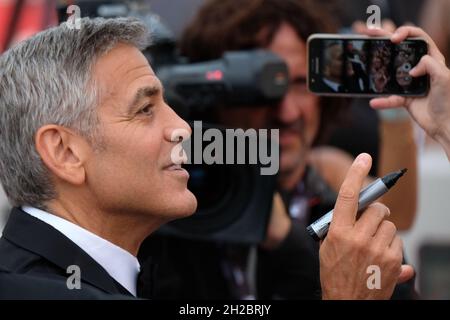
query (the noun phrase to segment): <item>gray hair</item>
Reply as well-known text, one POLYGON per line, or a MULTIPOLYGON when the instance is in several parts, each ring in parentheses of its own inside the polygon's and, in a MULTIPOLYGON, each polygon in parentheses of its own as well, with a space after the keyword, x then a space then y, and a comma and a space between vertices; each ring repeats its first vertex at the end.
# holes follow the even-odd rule
POLYGON ((324 59, 324 65, 328 65, 332 63, 334 59, 333 55, 332 57, 332 52, 331 48, 332 48, 336 46, 342 47, 342 42, 340 41, 334 40, 330 40, 325 42, 324 59))
POLYGON ((39 128, 47 124, 55 124, 72 129, 88 139, 91 144, 96 138, 98 125, 97 108, 99 101, 99 88, 95 85, 92 73, 93 66, 99 58, 119 43, 124 43, 135 46, 141 50, 149 45, 149 33, 145 25, 135 18, 97 19, 82 18, 80 30, 71 28, 65 23, 42 32, 14 47, 0 56, 0 181, 12 206, 30 205, 40 208, 45 208, 45 203, 57 196, 51 176, 36 150, 34 138, 39 128))

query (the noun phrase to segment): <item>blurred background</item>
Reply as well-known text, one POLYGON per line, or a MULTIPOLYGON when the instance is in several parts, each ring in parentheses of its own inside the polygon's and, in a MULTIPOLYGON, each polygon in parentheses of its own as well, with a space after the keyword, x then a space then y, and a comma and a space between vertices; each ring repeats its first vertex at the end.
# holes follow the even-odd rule
MULTIPOLYGON (((450 298, 450 217, 450 165, 444 153, 437 144, 423 134, 420 129, 415 128, 415 137, 417 145, 418 169, 418 208, 415 223, 411 229, 402 233, 407 260, 416 268, 418 277, 417 288, 424 298, 450 298)), ((397 25, 412 23, 423 27, 433 38, 446 56, 450 54, 450 25, 448 21, 450 14, 450 0, 396 0, 363 1, 357 0, 331 1, 321 0, 325 8, 337 10, 343 22, 343 26, 351 26, 352 22, 368 18, 365 10, 370 3, 380 5, 382 17, 389 17, 397 25)), ((27 0, 0 0, 0 52, 43 29, 58 24, 57 7, 64 8, 77 1, 27 0)), ((192 19, 203 0, 150 0, 137 2, 143 5, 149 6, 152 12, 158 15, 168 28, 178 37, 188 22, 192 19)), ((9 207, 6 197, 0 188, 0 232, 8 215, 9 207)), ((409 199, 402 199, 406 204, 409 199)))

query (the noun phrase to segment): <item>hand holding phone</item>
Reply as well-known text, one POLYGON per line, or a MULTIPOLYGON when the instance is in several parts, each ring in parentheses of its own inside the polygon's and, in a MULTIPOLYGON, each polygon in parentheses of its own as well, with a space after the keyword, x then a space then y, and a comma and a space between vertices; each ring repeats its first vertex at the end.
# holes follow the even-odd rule
POLYGON ((387 37, 377 37, 373 38, 364 36, 321 34, 315 34, 308 38, 308 87, 310 91, 319 95, 344 96, 374 96, 397 95, 414 97, 427 95, 429 87, 429 78, 425 76, 413 78, 409 73, 419 62, 422 57, 428 53, 428 43, 421 38, 411 38, 396 44, 387 37))
MULTIPOLYGON (((388 97, 373 99, 370 103, 373 108, 378 109, 387 109, 392 108, 405 107, 413 118, 428 134, 442 145, 450 160, 450 71, 445 62, 445 58, 431 37, 420 28, 408 26, 405 26, 398 29, 390 38, 393 43, 400 43, 406 39, 413 37, 419 37, 426 40, 429 46, 429 53, 423 57, 417 66, 411 71, 411 75, 416 78, 426 75, 432 79, 432 83, 429 93, 426 97, 415 98, 411 98, 395 95, 388 97)), ((382 34, 381 30, 372 29, 374 30, 367 30, 367 34, 376 36, 382 34)))

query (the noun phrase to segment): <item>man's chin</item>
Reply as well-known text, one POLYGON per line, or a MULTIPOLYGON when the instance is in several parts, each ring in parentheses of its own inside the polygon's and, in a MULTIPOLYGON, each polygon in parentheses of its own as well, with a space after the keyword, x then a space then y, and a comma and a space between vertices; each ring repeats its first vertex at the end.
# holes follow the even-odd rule
POLYGON ((190 191, 186 189, 186 190, 183 195, 180 195, 180 199, 174 200, 177 204, 176 212, 172 220, 188 217, 194 214, 197 208, 197 200, 193 193, 190 191))
MULTIPOLYGON (((280 162, 280 166, 279 181, 282 183, 288 181, 294 181, 298 182, 301 179, 306 166, 305 160, 297 156, 292 155, 291 157, 287 156, 281 157, 280 162)), ((288 183, 289 185, 292 183, 288 183)))
POLYGON ((280 174, 283 175, 288 175, 293 173, 299 170, 299 167, 303 167, 304 166, 304 162, 303 160, 298 154, 291 152, 291 154, 282 155, 280 158, 280 174))
POLYGON ((190 199, 186 209, 186 216, 190 216, 194 214, 197 209, 197 207, 198 203, 196 198, 193 193, 189 191, 190 197, 190 199))

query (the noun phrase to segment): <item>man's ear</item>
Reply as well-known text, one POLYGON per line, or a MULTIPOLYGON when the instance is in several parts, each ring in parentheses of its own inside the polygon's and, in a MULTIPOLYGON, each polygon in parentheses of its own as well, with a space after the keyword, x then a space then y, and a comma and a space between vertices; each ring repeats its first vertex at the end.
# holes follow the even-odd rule
POLYGON ((56 125, 45 125, 39 129, 35 136, 35 142, 36 148, 43 162, 52 173, 61 179, 71 184, 80 185, 85 182, 85 170, 84 166, 89 150, 89 145, 83 138, 64 127, 56 125))

